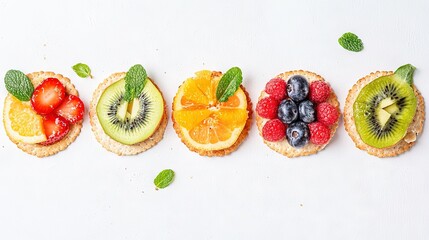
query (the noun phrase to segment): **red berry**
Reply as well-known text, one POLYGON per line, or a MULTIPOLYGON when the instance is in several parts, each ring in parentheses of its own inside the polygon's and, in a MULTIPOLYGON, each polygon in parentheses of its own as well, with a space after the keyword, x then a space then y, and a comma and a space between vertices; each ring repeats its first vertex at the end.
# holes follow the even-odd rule
POLYGON ((51 114, 52 115, 45 116, 43 122, 44 129, 46 137, 47 137, 47 141, 40 143, 42 145, 50 145, 59 141, 65 137, 68 133, 70 129, 69 124, 66 119, 60 116, 58 116, 51 114))
POLYGON ((259 116, 263 117, 264 118, 273 119, 277 117, 277 111, 279 103, 276 99, 270 96, 267 97, 262 99, 257 103, 256 110, 259 116))
POLYGON ((286 92, 286 83, 283 79, 279 78, 274 78, 276 79, 272 79, 266 84, 265 91, 266 92, 271 96, 279 101, 280 101, 286 98, 287 93, 286 92))
POLYGON ((331 90, 330 86, 326 83, 326 82, 318 80, 320 81, 315 81, 310 84, 309 95, 309 99, 314 103, 321 103, 326 101, 330 94, 331 90))
POLYGON ((70 123, 75 123, 83 119, 84 109, 84 105, 80 98, 76 96, 72 95, 68 95, 61 105, 55 110, 55 113, 59 116, 63 117, 64 118, 70 123))
POLYGON ((65 97, 66 90, 62 83, 58 79, 54 78, 46 78, 41 84, 37 86, 33 93, 31 100, 32 107, 37 113, 45 115, 50 113, 62 103, 65 97))
POLYGON ((325 103, 321 103, 316 107, 317 117, 317 121, 318 121, 326 125, 326 126, 330 126, 337 122, 339 115, 338 111, 335 107, 328 103, 324 102, 325 103))
POLYGON ((262 135, 264 139, 271 142, 275 142, 281 140, 285 137, 286 131, 286 126, 278 119, 271 119, 263 126, 262 131, 262 135))
POLYGON ((319 122, 315 122, 308 124, 308 125, 310 132, 310 142, 317 145, 321 145, 325 144, 329 141, 330 137, 330 128, 325 125, 319 122))

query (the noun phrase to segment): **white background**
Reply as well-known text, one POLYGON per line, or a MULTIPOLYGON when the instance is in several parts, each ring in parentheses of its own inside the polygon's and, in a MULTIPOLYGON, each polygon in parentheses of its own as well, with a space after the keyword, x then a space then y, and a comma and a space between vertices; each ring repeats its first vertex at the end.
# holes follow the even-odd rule
MULTIPOLYGON (((103 149, 92 134, 89 119, 85 116, 82 133, 68 149, 54 156, 41 159, 23 153, 7 138, 2 125, 0 132, 0 239, 309 239, 429 239, 429 164, 427 150, 429 135, 425 131, 411 151, 395 158, 379 159, 357 149, 345 131, 342 121, 332 142, 325 150, 316 155, 294 159, 283 157, 265 146, 254 124, 247 139, 232 155, 219 158, 202 157, 188 150, 180 141, 169 122, 164 138, 157 146, 142 154, 130 157, 119 157, 103 149), (174 183, 164 190, 156 191, 152 181, 158 172, 170 167, 177 173, 174 183)), ((41 70, 61 73, 71 78, 87 107, 94 90, 102 80, 114 72, 127 71, 132 64, 141 63, 162 90, 170 109, 172 99, 182 81, 200 69, 225 71, 232 66, 242 67, 245 84, 254 102, 269 79, 279 73, 295 69, 314 71, 329 80, 343 107, 348 90, 359 78, 377 70, 394 70, 402 64, 411 63, 416 66, 415 83, 425 97, 429 99, 429 47, 429 6, 427 1, 361 1, 229 1, 152 1, 75 0, 70 2, 50 1, 0 1, 0 74, 2 79, 8 69, 19 69, 27 73, 41 70), (337 44, 338 37, 349 30, 362 38, 366 48, 360 53, 347 52, 337 44), (70 67, 79 62, 86 62, 92 69, 95 79, 79 79, 70 67)), ((1 103, 7 92, 1 83, 1 103)))

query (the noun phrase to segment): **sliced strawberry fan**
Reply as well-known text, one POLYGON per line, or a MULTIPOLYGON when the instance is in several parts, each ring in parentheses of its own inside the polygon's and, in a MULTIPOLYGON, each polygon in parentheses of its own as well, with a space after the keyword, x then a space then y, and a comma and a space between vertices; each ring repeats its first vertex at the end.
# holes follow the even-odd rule
POLYGON ((70 129, 70 125, 77 123, 83 119, 84 109, 84 104, 79 97, 72 95, 67 95, 64 85, 56 78, 46 78, 41 84, 37 86, 33 93, 31 100, 31 104, 34 110, 40 115, 44 116, 43 121, 44 129, 47 140, 40 145, 50 145, 59 141, 67 135, 70 129))

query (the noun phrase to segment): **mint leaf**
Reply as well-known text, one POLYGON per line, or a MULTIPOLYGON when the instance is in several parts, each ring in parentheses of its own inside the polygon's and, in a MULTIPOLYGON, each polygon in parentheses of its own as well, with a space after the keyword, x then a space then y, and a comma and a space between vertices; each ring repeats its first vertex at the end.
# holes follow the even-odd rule
POLYGON ((72 68, 77 75, 82 78, 87 78, 88 76, 92 79, 91 70, 88 65, 87 65, 83 63, 79 63, 75 65, 72 68))
POLYGON ((242 73, 241 69, 237 67, 232 67, 234 68, 229 69, 222 77, 218 84, 216 91, 216 97, 218 101, 222 102, 226 102, 237 90, 241 84, 242 82, 242 73))
POLYGON ((161 188, 162 189, 168 186, 173 182, 175 174, 173 170, 169 169, 164 169, 166 170, 161 171, 154 180, 154 183, 157 188, 161 188))
POLYGON ((413 74, 416 68, 412 65, 411 64, 407 64, 398 68, 394 73, 397 76, 408 83, 408 84, 412 85, 413 83, 413 74))
POLYGON ((135 98, 137 98, 141 93, 147 81, 147 76, 146 71, 141 64, 137 64, 133 66, 132 66, 126 74, 125 79, 125 91, 124 100, 128 102, 135 98))
POLYGON ((350 51, 359 52, 363 50, 363 44, 362 40, 358 38, 358 36, 350 32, 346 32, 348 33, 344 33, 338 40, 339 44, 345 49, 350 51))
POLYGON ((22 72, 18 70, 9 70, 6 74, 4 80, 7 91, 21 101, 28 101, 30 100, 34 90, 34 87, 32 83, 28 77, 22 72))

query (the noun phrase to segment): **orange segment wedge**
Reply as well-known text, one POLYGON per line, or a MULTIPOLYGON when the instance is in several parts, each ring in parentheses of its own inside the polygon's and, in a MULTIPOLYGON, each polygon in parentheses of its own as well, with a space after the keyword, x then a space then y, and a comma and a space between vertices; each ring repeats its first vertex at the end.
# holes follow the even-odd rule
POLYGON ((186 94, 183 98, 184 101, 191 102, 198 105, 208 105, 209 103, 209 99, 205 92, 204 93, 204 89, 202 89, 198 86, 198 82, 195 80, 191 79, 187 81, 186 82, 183 87, 186 94))
POLYGON ((187 79, 179 89, 173 103, 173 116, 174 120, 179 126, 181 134, 181 138, 187 143, 201 150, 218 150, 227 148, 231 146, 236 142, 248 119, 247 102, 247 97, 243 90, 239 88, 234 95, 229 98, 227 102, 218 102, 216 98, 216 91, 217 85, 222 75, 220 72, 213 72, 205 70, 196 73, 196 77, 187 79))
POLYGON ((244 123, 246 123, 248 117, 248 113, 246 109, 221 109, 221 111, 216 112, 216 116, 220 123, 227 125, 231 127, 239 127, 244 123))
POLYGON ((46 137, 44 131, 43 124, 43 120, 42 116, 38 115, 32 108, 30 102, 22 102, 9 94, 5 100, 5 107, 3 116, 4 118, 4 126, 6 131, 8 135, 13 141, 27 143, 31 144, 38 143, 46 141, 46 137))
POLYGON ((206 109, 195 109, 187 110, 189 109, 184 109, 174 113, 174 117, 176 121, 180 126, 185 128, 189 130, 200 124, 203 121, 209 117, 212 113, 210 110, 206 109))

